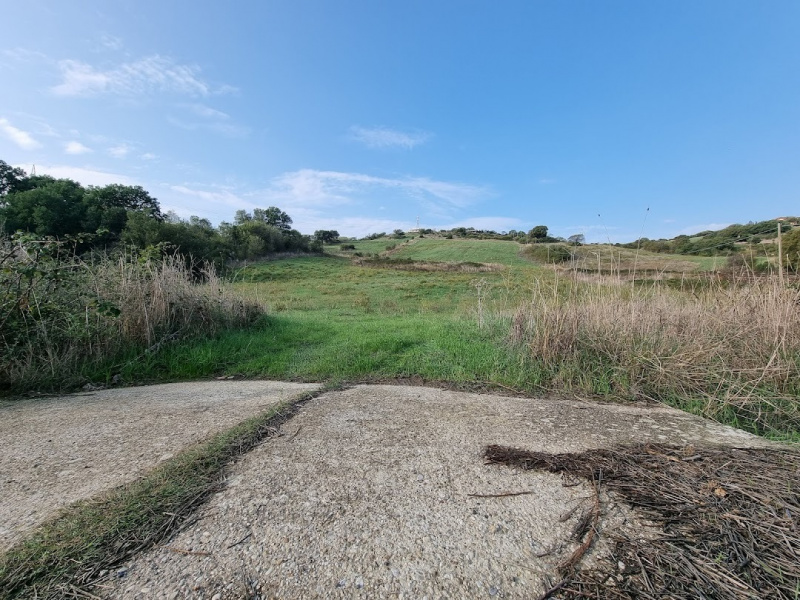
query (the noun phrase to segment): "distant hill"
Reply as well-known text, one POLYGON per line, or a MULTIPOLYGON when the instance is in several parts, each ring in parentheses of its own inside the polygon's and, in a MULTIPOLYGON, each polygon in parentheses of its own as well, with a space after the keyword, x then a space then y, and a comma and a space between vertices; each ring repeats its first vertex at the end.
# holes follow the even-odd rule
POLYGON ((640 248, 650 252, 674 254, 688 254, 702 256, 716 256, 733 254, 744 244, 758 244, 774 240, 777 236, 779 222, 783 232, 788 232, 793 227, 800 226, 800 217, 780 217, 775 219, 742 225, 738 223, 717 231, 703 231, 691 236, 681 235, 671 239, 663 239, 653 240, 644 238, 625 244, 617 245, 626 248, 640 248))

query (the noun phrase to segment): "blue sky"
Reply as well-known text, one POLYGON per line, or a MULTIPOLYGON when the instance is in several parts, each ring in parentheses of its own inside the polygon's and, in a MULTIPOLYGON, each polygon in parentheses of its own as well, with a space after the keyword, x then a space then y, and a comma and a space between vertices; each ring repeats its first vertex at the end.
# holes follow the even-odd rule
POLYGON ((642 234, 652 239, 800 212, 800 1, 571 1, 269 0, 231 3, 175 0, 6 0, 0 52, 0 160, 95 185, 116 182, 142 185, 178 215, 231 221, 235 210, 276 205, 289 213, 302 233, 329 228, 354 237, 397 228, 456 226, 510 230, 546 224, 554 235, 586 234, 588 241, 630 241, 642 234))

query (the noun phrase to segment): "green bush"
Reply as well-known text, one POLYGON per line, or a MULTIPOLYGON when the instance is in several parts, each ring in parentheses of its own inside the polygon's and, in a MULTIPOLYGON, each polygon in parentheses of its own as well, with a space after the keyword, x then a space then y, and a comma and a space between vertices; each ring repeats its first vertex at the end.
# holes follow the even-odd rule
POLYGON ((188 265, 180 254, 151 260, 146 254, 79 258, 74 252, 75 240, 67 241, 18 234, 13 237, 0 239, 0 360, 0 393, 17 392, 29 389, 60 389, 85 383, 80 372, 89 366, 105 364, 132 351, 155 352, 166 343, 182 337, 209 335, 250 322, 263 311, 255 304, 244 301, 229 292, 211 265, 188 265))
POLYGON ((524 250, 524 255, 533 261, 548 264, 555 264, 567 262, 571 261, 572 255, 568 247, 562 244, 533 244, 528 246, 524 250))

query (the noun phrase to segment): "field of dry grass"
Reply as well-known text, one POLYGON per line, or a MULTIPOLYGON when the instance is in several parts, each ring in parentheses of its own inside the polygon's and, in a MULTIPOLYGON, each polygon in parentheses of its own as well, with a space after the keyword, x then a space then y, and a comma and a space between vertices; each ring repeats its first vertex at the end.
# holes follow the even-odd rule
POLYGON ((713 284, 678 290, 655 283, 644 287, 609 278, 597 279, 595 283, 573 279, 538 285, 530 301, 519 307, 513 320, 511 338, 556 373, 562 385, 623 398, 645 398, 671 402, 698 409, 706 416, 733 423, 741 422, 753 424, 761 431, 800 429, 800 408, 797 401, 800 378, 800 290, 781 285, 777 277, 728 284, 713 284))

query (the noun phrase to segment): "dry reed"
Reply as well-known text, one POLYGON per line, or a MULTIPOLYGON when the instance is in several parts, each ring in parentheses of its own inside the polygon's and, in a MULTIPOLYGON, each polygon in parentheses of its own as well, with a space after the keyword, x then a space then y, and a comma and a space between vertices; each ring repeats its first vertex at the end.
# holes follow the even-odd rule
POLYGON ((775 277, 755 279, 740 285, 709 284, 678 290, 655 283, 644 288, 606 279, 595 283, 572 281, 536 286, 532 299, 518 310, 512 321, 511 338, 551 370, 560 386, 583 388, 586 392, 602 392, 621 398, 639 398, 688 403, 708 417, 740 420, 742 425, 760 431, 800 431, 800 407, 798 401, 800 369, 800 290, 781 286, 775 277))

